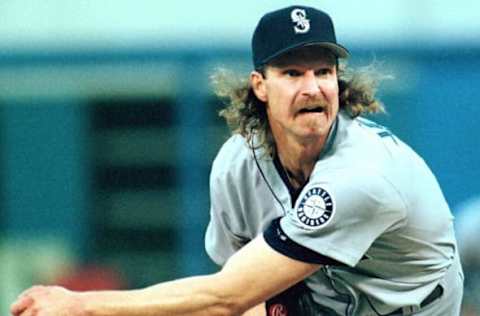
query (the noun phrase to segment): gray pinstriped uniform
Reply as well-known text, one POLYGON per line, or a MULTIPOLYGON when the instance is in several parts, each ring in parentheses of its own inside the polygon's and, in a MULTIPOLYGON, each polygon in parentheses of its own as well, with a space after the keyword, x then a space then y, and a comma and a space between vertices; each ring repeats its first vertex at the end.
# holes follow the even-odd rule
POLYGON ((251 150, 242 136, 234 135, 223 145, 214 162, 210 179, 211 201, 211 219, 206 234, 206 249, 211 258, 222 266, 231 255, 256 236, 267 231, 278 233, 265 234, 266 241, 276 250, 295 259, 309 261, 302 253, 317 253, 340 262, 341 266, 325 266, 305 280, 316 302, 330 311, 324 315, 385 315, 400 309, 404 315, 458 315, 463 289, 463 276, 458 258, 453 228, 453 217, 434 176, 421 158, 409 147, 383 127, 362 118, 351 119, 342 111, 329 135, 326 147, 316 164, 308 182, 294 203, 288 189, 272 159, 263 154, 262 149, 251 150), (420 310, 420 304, 440 283, 444 293, 433 302, 420 310), (273 229, 272 222, 278 222, 273 229))

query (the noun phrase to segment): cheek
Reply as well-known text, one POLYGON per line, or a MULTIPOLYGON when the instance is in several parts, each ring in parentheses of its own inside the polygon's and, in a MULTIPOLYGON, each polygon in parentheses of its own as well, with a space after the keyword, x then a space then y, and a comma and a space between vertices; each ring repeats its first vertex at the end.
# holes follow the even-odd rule
POLYGON ((280 120, 285 116, 285 113, 284 108, 281 103, 278 102, 278 100, 273 100, 271 98, 266 108, 268 117, 271 119, 280 120))
POLYGON ((338 108, 339 104, 339 91, 338 84, 334 83, 332 83, 324 90, 324 94, 328 99, 330 104, 334 105, 333 106, 338 108))
POLYGON ((292 101, 292 97, 289 93, 288 89, 280 87, 274 86, 276 87, 271 87, 268 91, 268 102, 267 111, 277 114, 287 113, 289 110, 288 104, 292 101))

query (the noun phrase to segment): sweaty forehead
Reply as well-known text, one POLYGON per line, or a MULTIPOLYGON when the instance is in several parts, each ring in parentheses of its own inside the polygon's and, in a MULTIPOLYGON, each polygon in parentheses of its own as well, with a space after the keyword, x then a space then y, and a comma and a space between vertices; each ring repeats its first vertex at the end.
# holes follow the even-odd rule
POLYGON ((267 66, 279 67, 283 67, 291 65, 300 64, 324 63, 328 65, 337 65, 337 59, 335 55, 328 49, 323 47, 313 46, 305 46, 300 48, 292 50, 279 56, 271 61, 267 66))

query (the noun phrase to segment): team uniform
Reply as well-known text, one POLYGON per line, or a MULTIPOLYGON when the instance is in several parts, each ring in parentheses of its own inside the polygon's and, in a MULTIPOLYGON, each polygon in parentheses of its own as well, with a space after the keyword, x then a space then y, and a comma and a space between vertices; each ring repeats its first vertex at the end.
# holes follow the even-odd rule
POLYGON ((288 257, 306 262, 324 264, 318 271, 304 281, 316 307, 315 315, 458 315, 463 291, 463 275, 458 257, 451 213, 435 178, 423 160, 409 147, 383 127, 363 118, 351 118, 341 110, 307 184, 300 190, 294 190, 289 184, 286 174, 277 157, 268 157, 262 148, 252 149, 241 135, 233 135, 222 147, 213 164, 210 180, 211 204, 211 219, 206 234, 206 250, 213 261, 223 266, 230 256, 261 233, 272 248, 288 257))

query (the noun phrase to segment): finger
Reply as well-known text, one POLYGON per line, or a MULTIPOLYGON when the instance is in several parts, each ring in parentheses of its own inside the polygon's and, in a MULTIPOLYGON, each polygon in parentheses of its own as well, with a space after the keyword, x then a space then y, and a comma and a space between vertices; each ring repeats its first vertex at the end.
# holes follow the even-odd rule
POLYGON ((27 309, 28 310, 26 310, 17 316, 32 316, 32 315, 31 311, 27 309))
POLYGON ((15 316, 17 316, 24 312, 27 309, 32 305, 34 301, 32 297, 26 296, 22 296, 15 302, 11 305, 10 310, 11 314, 15 316))
POLYGON ((30 309, 28 309, 26 310, 19 315, 17 316, 33 316, 38 315, 30 309))

